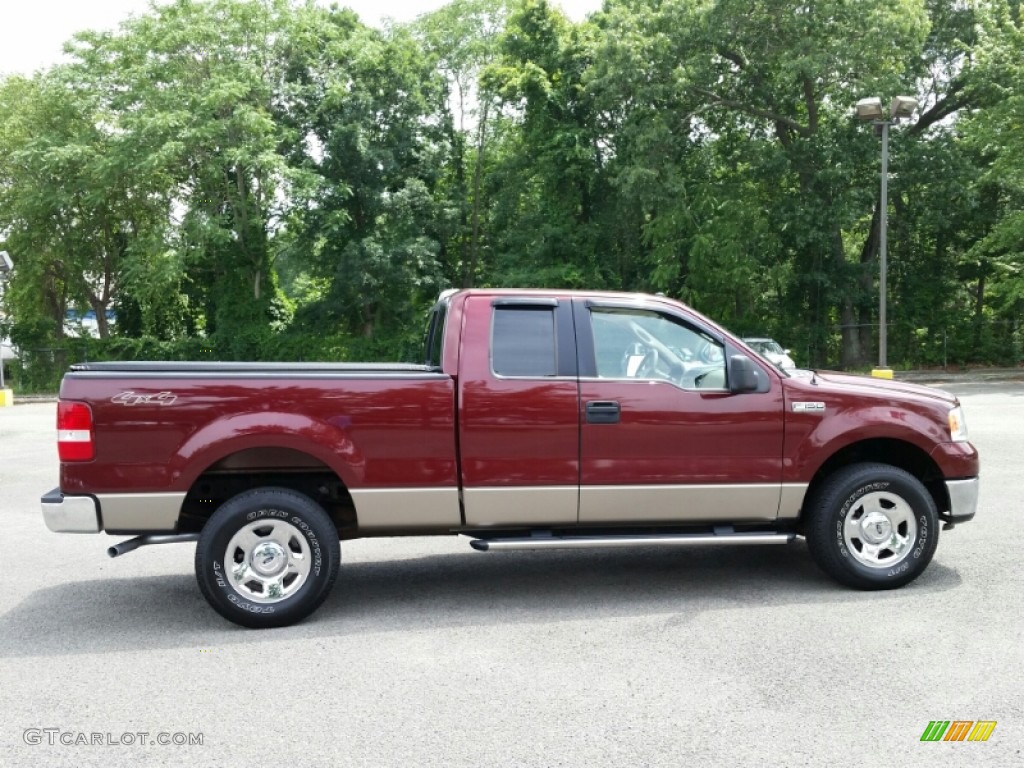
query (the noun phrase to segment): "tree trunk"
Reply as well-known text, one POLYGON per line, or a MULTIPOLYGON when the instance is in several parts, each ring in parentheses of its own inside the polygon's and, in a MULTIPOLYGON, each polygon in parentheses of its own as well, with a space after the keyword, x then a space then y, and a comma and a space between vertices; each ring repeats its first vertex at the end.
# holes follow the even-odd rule
POLYGON ((101 339, 105 339, 109 338, 109 325, 106 314, 106 305, 100 302, 93 302, 92 307, 96 315, 98 335, 101 339))
MULTIPOLYGON (((868 234, 863 244, 860 255, 861 272, 859 278, 860 293, 864 297, 876 292, 876 281, 879 267, 880 219, 880 201, 876 200, 874 206, 868 234)), ((861 355, 863 360, 867 360, 872 346, 871 338, 877 338, 879 327, 874 321, 876 319, 877 303, 873 305, 861 303, 857 311, 858 323, 861 329, 861 355)))
POLYGON ((988 350, 984 349, 985 345, 983 312, 985 303, 986 273, 984 261, 979 264, 979 274, 978 281, 975 292, 975 300, 973 330, 974 354, 977 356, 987 355, 988 350))
POLYGON ((476 161, 473 178, 472 232, 470 246, 470 253, 463 277, 463 287, 468 288, 473 286, 477 266, 479 262, 480 240, 480 230, 482 183, 482 167, 484 162, 486 147, 486 126, 488 118, 489 101, 484 100, 483 107, 478 127, 476 161))
MULTIPOLYGON (((840 361, 840 367, 846 369, 858 366, 863 363, 864 358, 861 343, 861 335, 855 311, 854 295, 848 290, 842 290, 839 305, 840 330, 841 334, 840 361)), ((833 262, 836 269, 837 276, 842 280, 847 269, 847 264, 842 239, 842 233, 837 223, 832 223, 830 235, 833 262)))

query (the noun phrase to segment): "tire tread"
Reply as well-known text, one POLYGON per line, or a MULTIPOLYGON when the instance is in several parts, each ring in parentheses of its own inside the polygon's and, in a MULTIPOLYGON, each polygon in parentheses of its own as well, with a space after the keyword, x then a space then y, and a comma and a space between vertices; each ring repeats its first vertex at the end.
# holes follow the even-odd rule
POLYGON ((321 506, 308 496, 288 488, 268 486, 242 492, 228 500, 211 516, 202 529, 195 553, 195 569, 198 586, 203 596, 214 610, 229 621, 250 628, 268 628, 285 626, 298 622, 315 611, 329 595, 338 576, 340 564, 340 547, 334 524, 321 506), (322 576, 314 594, 305 598, 300 604, 282 606, 283 610, 270 614, 255 614, 241 610, 222 599, 220 590, 215 584, 208 566, 218 553, 216 541, 224 526, 232 526, 232 518, 253 504, 284 507, 303 515, 310 527, 331 530, 333 535, 320 538, 326 573, 322 576))
POLYGON ((932 497, 917 478, 901 468, 878 462, 865 462, 845 466, 826 478, 814 492, 805 509, 805 538, 812 558, 825 573, 844 585, 863 590, 881 590, 898 588, 914 580, 925 570, 935 551, 939 532, 937 511, 932 497), (917 515, 923 512, 929 517, 930 539, 926 544, 924 553, 905 571, 894 577, 888 576, 880 569, 875 573, 843 556, 835 545, 834 530, 837 514, 846 498, 862 486, 882 479, 904 485, 910 493, 920 498, 906 498, 917 515))

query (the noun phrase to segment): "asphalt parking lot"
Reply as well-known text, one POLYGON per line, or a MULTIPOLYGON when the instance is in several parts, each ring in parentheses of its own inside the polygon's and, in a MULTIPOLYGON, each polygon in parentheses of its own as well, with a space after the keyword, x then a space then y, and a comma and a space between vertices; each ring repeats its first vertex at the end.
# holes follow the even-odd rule
POLYGON ((295 627, 258 632, 231 626, 208 608, 193 580, 193 545, 151 546, 112 561, 104 554, 111 537, 51 534, 43 524, 37 499, 58 481, 52 403, 0 408, 3 580, 0 607, 0 766, 50 766, 524 766, 1001 766, 1024 765, 1024 601, 1020 552, 1024 511, 1024 381, 945 382, 941 386, 961 393, 972 437, 982 454, 982 500, 975 521, 942 534, 935 559, 923 577, 899 591, 863 594, 836 585, 816 569, 804 546, 478 553, 456 538, 385 539, 344 544, 341 575, 332 595, 312 618, 295 627), (919 740, 931 720, 989 720, 998 723, 988 742, 928 743, 919 740), (180 737, 199 734, 202 744, 172 743, 180 737))

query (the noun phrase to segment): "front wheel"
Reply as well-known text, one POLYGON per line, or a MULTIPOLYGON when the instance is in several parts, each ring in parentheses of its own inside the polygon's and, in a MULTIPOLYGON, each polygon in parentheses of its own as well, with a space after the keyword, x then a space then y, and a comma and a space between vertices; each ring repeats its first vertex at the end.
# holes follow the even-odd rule
POLYGON ((931 561, 938 542, 938 515, 934 500, 919 480, 904 470, 886 464, 864 463, 844 467, 825 479, 810 501, 806 510, 805 535, 812 557, 823 570, 838 581, 852 587, 868 590, 890 589, 905 585, 919 576, 931 561))
POLYGON ((195 570, 201 592, 212 607, 230 621, 250 628, 265 628, 289 625, 306 617, 320 605, 329 593, 337 576, 340 560, 340 549, 337 529, 322 507, 307 496, 288 489, 267 487, 243 492, 224 503, 203 527, 196 549, 195 570))

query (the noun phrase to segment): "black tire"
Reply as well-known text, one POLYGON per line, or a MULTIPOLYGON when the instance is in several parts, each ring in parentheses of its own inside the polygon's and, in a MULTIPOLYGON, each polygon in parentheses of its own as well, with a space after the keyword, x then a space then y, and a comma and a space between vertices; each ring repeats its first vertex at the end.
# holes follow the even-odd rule
POLYGON ((864 590, 896 589, 914 580, 926 569, 937 547, 939 530, 937 509, 934 500, 920 481, 904 470, 882 463, 863 463, 844 467, 825 479, 805 508, 805 536, 812 557, 825 572, 842 584, 864 590))
POLYGON ((340 549, 337 529, 322 507, 307 496, 289 489, 266 487, 243 492, 225 502, 203 527, 196 549, 195 570, 200 590, 213 609, 233 623, 252 628, 266 628, 290 625, 308 616, 324 601, 336 580, 340 563, 340 549))

